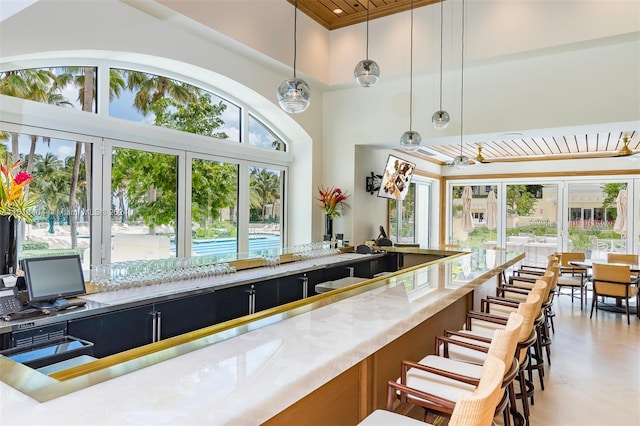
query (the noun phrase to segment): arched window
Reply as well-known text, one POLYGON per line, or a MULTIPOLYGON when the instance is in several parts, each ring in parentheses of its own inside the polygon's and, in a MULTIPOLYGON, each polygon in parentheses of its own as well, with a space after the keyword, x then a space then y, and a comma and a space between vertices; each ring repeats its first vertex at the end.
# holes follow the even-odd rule
POLYGON ((83 255, 85 270, 91 265, 128 260, 192 256, 205 256, 212 260, 233 258, 239 253, 257 255, 263 250, 283 247, 285 192, 290 156, 286 154, 287 145, 277 129, 269 127, 256 111, 201 81, 185 81, 168 71, 166 75, 137 64, 125 66, 100 63, 95 67, 53 65, 0 71, 0 94, 22 99, 2 102, 3 118, 0 122, 0 155, 23 160, 22 169, 34 177, 28 192, 35 199, 34 224, 22 225, 19 257, 51 255, 73 252, 83 255), (80 116, 73 110, 92 112, 91 116, 80 116))

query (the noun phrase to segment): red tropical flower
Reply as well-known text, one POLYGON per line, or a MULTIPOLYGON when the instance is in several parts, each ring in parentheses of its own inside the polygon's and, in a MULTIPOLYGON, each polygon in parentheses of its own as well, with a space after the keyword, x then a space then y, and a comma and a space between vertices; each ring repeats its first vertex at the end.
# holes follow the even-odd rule
POLYGON ((321 203, 321 207, 325 210, 326 214, 332 217, 336 217, 341 215, 341 209, 347 206, 346 201, 349 195, 338 188, 326 188, 321 186, 318 188, 319 194, 319 198, 317 198, 321 203))

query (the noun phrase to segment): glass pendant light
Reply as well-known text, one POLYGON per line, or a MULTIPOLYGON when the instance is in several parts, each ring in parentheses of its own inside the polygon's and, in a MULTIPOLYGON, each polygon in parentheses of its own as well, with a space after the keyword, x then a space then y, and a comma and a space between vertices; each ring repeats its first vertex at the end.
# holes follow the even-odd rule
POLYGON ((454 167, 460 170, 464 169, 470 165, 469 158, 463 155, 463 104, 464 82, 464 31, 465 21, 464 17, 465 9, 465 0, 462 0, 462 9, 461 13, 462 17, 461 44, 461 102, 460 113, 461 111, 460 120, 460 155, 454 158, 453 163, 454 167))
POLYGON ((412 78, 413 34, 413 0, 411 1, 410 41, 410 97, 409 110, 410 122, 409 131, 403 133, 401 137, 400 142, 402 149, 409 151, 416 151, 419 147, 421 143, 421 137, 419 133, 412 130, 412 94, 413 92, 412 87, 413 85, 412 78))
POLYGON ((433 126, 437 129, 443 129, 447 127, 450 121, 450 117, 447 111, 443 110, 442 106, 443 88, 442 90, 443 84, 443 6, 444 0, 441 0, 440 5, 440 97, 439 110, 434 113, 432 117, 432 122, 433 126))
POLYGON ((368 0, 367 5, 366 32, 366 58, 357 64, 354 70, 354 76, 358 84, 363 87, 370 87, 376 84, 380 76, 380 69, 378 65, 375 61, 369 59, 369 10, 370 4, 368 0))
POLYGON ((294 23, 294 48, 293 71, 293 79, 284 80, 278 88, 277 92, 277 96, 280 106, 285 112, 294 114, 303 112, 308 108, 311 98, 311 92, 309 86, 304 80, 296 78, 297 34, 297 18, 298 2, 295 0, 294 23))

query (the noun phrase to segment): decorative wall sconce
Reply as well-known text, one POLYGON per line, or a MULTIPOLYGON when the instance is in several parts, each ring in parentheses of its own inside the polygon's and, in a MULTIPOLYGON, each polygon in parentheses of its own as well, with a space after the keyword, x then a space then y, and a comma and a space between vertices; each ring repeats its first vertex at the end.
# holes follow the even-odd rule
POLYGON ((370 195, 372 195, 379 190, 381 185, 383 175, 375 175, 374 172, 370 172, 370 176, 366 176, 366 191, 370 193, 370 195))

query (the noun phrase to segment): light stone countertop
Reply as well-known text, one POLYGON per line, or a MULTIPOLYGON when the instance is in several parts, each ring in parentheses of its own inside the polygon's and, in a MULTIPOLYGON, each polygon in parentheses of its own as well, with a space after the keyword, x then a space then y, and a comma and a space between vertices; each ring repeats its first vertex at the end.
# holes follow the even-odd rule
MULTIPOLYGON (((281 411, 455 301, 500 271, 499 267, 520 253, 488 250, 446 261, 442 264, 418 268, 388 278, 384 286, 340 300, 284 320, 276 315, 249 326, 249 332, 198 349, 93 385, 69 394, 41 403, 4 383, 0 383, 0 424, 5 425, 203 425, 257 425, 281 411)), ((19 375, 26 383, 50 382, 51 387, 77 385, 76 380, 86 385, 100 381, 101 371, 61 383, 17 363, 14 371, 1 373, 7 375, 19 375)), ((134 364, 144 364, 146 357, 128 362, 134 364)), ((13 361, 1 359, 1 369, 13 361)))

